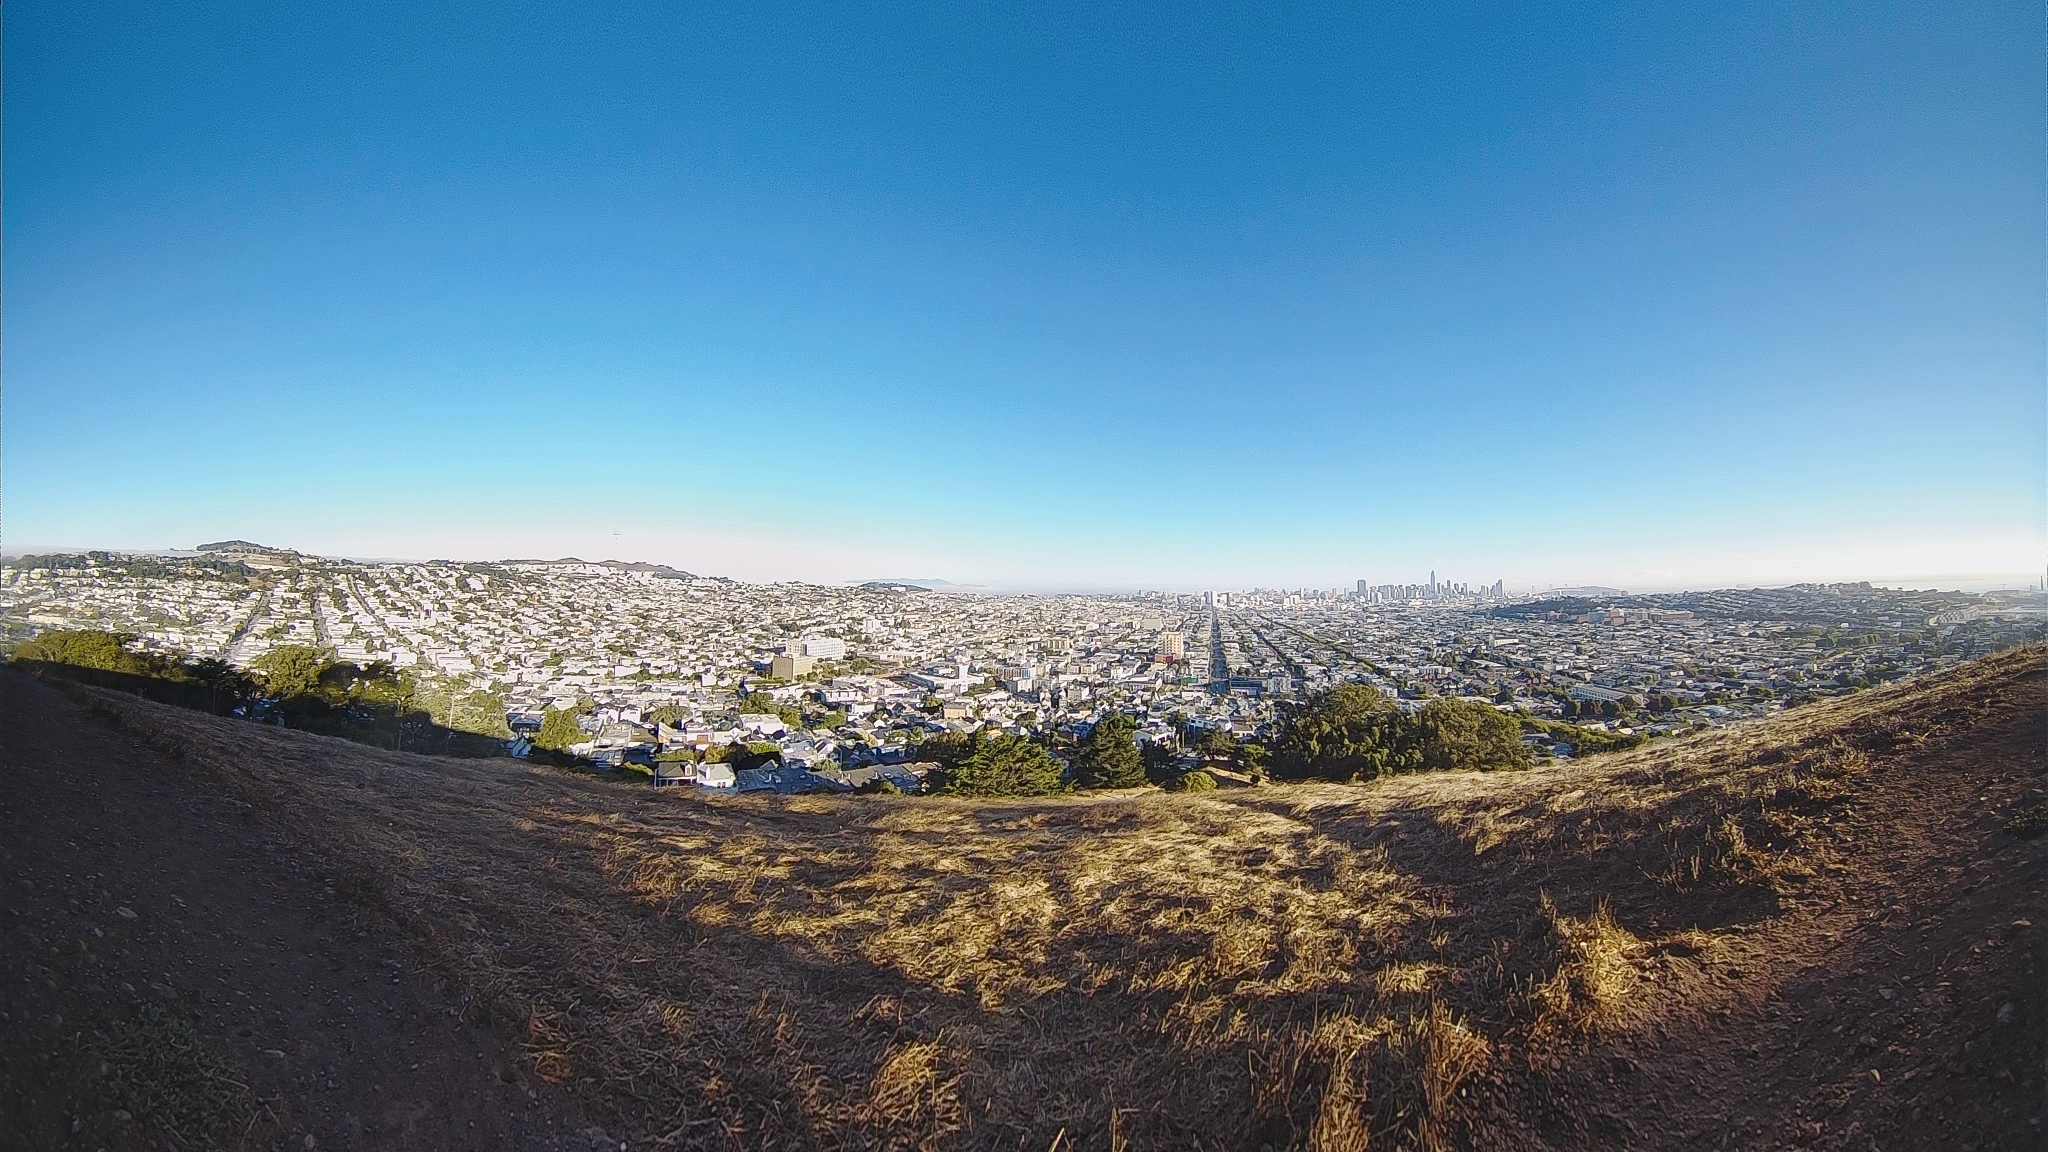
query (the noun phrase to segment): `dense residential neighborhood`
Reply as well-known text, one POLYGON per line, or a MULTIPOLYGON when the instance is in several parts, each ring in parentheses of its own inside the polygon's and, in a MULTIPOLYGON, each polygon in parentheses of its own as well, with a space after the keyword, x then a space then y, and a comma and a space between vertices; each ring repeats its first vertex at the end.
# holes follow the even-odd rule
MULTIPOLYGON (((13 642, 52 628, 121 633, 132 647, 250 666, 281 645, 316 647, 351 665, 383 665, 442 687, 442 699, 490 700, 486 722, 516 756, 529 751, 551 712, 576 718, 566 752, 601 764, 642 766, 659 783, 737 790, 916 789, 931 766, 914 752, 941 733, 1006 731, 1076 740, 1111 712, 1132 717, 1139 743, 1190 765, 1205 734, 1257 741, 1286 704, 1347 682, 1370 684, 1407 711, 1432 698, 1464 697, 1534 721, 1568 720, 1579 730, 1651 736, 1713 726, 1941 667, 2045 633, 2048 595, 1888 590, 1860 584, 1631 596, 1610 590, 1509 597, 1503 586, 1441 582, 1320 589, 1114 595, 979 595, 904 584, 749 584, 645 563, 517 560, 494 563, 356 563, 231 542, 176 555, 92 553, 12 558, 0 571, 0 625, 13 642)), ((1576 749, 1534 722, 1526 739, 1540 755, 1568 758, 1576 749)))

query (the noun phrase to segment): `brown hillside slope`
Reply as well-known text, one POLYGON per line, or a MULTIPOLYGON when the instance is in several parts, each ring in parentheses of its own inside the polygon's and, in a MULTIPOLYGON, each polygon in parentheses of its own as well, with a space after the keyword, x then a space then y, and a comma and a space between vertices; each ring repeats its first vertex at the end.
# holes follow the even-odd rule
POLYGON ((1374 783, 999 803, 887 798, 718 799, 653 794, 519 764, 413 758, 82 691, 94 711, 251 809, 353 902, 380 915, 523 1046, 533 1073, 572 1092, 585 1112, 634 1146, 1083 1148, 1650 1147, 2033 1148, 2043 1114, 2043 841, 2002 831, 2009 816, 2044 797, 2044 652, 2028 648, 1925 682, 1810 706, 1775 719, 1578 765, 1507 775, 1444 773, 1374 783))

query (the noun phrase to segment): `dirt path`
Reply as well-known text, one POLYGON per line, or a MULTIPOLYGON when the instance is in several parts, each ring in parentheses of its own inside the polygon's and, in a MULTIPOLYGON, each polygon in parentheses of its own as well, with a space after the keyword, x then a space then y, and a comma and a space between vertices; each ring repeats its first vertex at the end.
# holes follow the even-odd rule
POLYGON ((244 818, 239 804, 211 793, 59 692, 19 674, 0 672, 0 934, 6 958, 0 998, 0 1148, 119 1149, 177 1145, 241 1148, 619 1148, 581 1120, 573 1104, 530 1080, 505 1041, 465 1019, 460 995, 421 971, 375 922, 356 915, 325 878, 302 870, 278 842, 244 818))

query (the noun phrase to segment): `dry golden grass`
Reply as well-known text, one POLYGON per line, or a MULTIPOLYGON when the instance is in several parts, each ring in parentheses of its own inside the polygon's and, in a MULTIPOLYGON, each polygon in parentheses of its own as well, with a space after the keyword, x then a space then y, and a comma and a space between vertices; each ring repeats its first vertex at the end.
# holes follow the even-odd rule
POLYGON ((871 797, 714 799, 647 792, 517 763, 419 758, 196 715, 94 690, 93 705, 232 791, 360 900, 381 908, 477 1003, 524 1036, 536 1071, 575 1090, 593 1115, 638 1145, 704 1147, 1070 1148, 1455 1147, 1466 1141, 1470 1099, 1498 1072, 1543 1069, 1686 998, 1727 908, 1772 899, 1833 862, 1812 830, 1871 762, 1938 737, 1943 717, 2041 661, 2029 648, 1924 685, 1880 691, 1597 761, 1510 774, 1442 773, 1379 782, 1000 802, 871 797))

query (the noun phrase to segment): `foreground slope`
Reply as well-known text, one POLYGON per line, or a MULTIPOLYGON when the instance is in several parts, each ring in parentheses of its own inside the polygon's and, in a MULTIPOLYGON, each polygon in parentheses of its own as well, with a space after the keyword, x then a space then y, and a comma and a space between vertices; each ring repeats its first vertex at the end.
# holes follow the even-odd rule
POLYGON ((2044 653, 2026 648, 1942 676, 1588 763, 1506 775, 1444 773, 1378 782, 998 803, 930 799, 661 797, 527 765, 411 757, 79 691, 94 714, 163 757, 187 786, 234 798, 350 903, 392 931, 523 1050, 524 1068, 622 1140, 663 1147, 1651 1147, 2034 1148, 2043 1111, 2042 844, 2002 830, 2010 815, 2043 799, 2044 653))
POLYGON ((0 958, 0 1149, 281 1148, 332 1147, 617 1149, 562 1095, 524 1072, 517 1042, 464 1017, 462 991, 410 962, 404 942, 293 859, 281 838, 220 789, 194 780, 120 729, 93 720, 80 706, 22 675, 0 673, 0 958))

